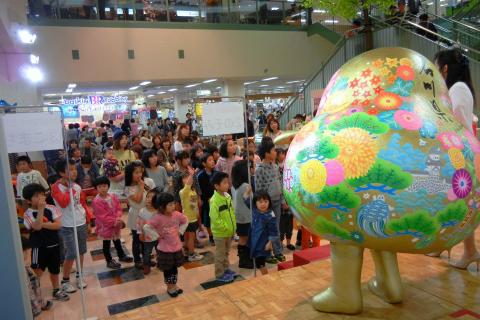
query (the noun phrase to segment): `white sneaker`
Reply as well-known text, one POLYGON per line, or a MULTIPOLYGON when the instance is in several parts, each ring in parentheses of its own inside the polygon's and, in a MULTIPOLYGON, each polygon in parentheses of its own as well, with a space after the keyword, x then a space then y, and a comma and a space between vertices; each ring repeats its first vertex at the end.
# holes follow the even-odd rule
POLYGON ((83 279, 85 278, 82 278, 78 277, 77 280, 77 286, 79 289, 82 288, 86 288, 87 286, 87 284, 85 280, 83 279))
POLYGON ((73 293, 77 291, 77 289, 69 282, 65 282, 61 284, 61 290, 66 293, 73 293))
POLYGON ((203 259, 204 257, 205 256, 195 253, 193 254, 188 256, 188 261, 190 262, 199 261, 203 259))

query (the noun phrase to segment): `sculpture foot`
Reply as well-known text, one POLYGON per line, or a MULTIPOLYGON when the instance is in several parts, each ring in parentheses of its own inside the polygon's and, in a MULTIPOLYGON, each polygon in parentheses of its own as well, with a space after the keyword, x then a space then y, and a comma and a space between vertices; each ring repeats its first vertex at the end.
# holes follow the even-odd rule
POLYGON ((397 288, 396 290, 389 290, 380 284, 376 277, 373 277, 373 278, 369 280, 368 285, 369 288, 372 293, 379 297, 386 302, 393 304, 401 303, 402 301, 402 295, 401 291, 403 290, 397 288))
POLYGON ((333 288, 329 288, 321 293, 313 297, 312 301, 314 308, 318 311, 330 313, 355 314, 359 314, 362 310, 362 299, 361 292, 357 292, 346 290, 341 296, 336 294, 332 289, 333 288))

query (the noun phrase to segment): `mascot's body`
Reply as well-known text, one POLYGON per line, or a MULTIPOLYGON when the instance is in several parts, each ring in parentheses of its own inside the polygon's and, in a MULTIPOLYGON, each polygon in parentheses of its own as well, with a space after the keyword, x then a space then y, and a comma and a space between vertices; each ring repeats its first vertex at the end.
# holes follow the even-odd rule
POLYGON ((376 277, 368 283, 373 292, 393 304, 402 300, 402 287, 395 252, 428 253, 450 248, 472 233, 480 221, 477 208, 480 204, 477 188, 480 176, 480 144, 469 128, 465 128, 454 118, 446 86, 435 66, 423 56, 404 48, 384 48, 367 52, 349 61, 333 76, 324 93, 316 117, 298 132, 291 143, 287 156, 284 174, 284 195, 297 218, 311 231, 331 241, 333 278, 331 287, 314 298, 314 305, 318 310, 328 312, 356 313, 362 310, 362 299, 360 287, 360 275, 364 248, 371 248, 376 268, 376 277))

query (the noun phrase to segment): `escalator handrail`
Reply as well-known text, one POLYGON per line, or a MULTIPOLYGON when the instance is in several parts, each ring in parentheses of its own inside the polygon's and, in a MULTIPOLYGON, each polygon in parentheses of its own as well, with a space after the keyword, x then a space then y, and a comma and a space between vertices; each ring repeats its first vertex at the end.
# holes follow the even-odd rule
POLYGON ((480 29, 464 23, 457 20, 450 19, 437 15, 433 13, 427 12, 424 8, 423 12, 427 14, 436 18, 437 19, 445 20, 446 21, 453 24, 456 24, 460 25, 469 29, 473 32, 480 32, 480 29))
MULTIPOLYGON (((401 26, 402 23, 406 23, 411 25, 415 27, 416 29, 420 29, 446 41, 452 43, 454 47, 455 46, 465 50, 469 52, 473 52, 480 55, 480 51, 477 50, 473 48, 467 46, 455 40, 449 39, 449 38, 442 35, 434 32, 420 25, 406 19, 402 19, 399 24, 391 25, 390 26, 398 28, 411 33, 416 33, 401 26)), ((374 20, 381 23, 386 24, 385 22, 375 17, 370 17, 374 20)))

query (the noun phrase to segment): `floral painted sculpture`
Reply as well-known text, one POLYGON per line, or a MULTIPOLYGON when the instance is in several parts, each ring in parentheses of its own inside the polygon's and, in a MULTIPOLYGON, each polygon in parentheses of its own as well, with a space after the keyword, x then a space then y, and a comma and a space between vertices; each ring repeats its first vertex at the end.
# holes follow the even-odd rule
POLYGON ((469 130, 456 121, 452 113, 446 85, 434 65, 420 54, 405 48, 384 48, 367 52, 349 61, 333 76, 324 93, 316 117, 295 135, 287 155, 284 178, 284 194, 296 217, 311 231, 331 241, 333 276, 332 286, 313 298, 313 304, 318 311, 356 314, 362 310, 360 276, 364 248, 371 248, 377 275, 369 283, 370 290, 392 304, 402 301, 402 287, 395 252, 422 253, 437 252, 455 245, 469 235, 480 222, 480 215, 477 209, 480 202, 480 143, 469 130))

